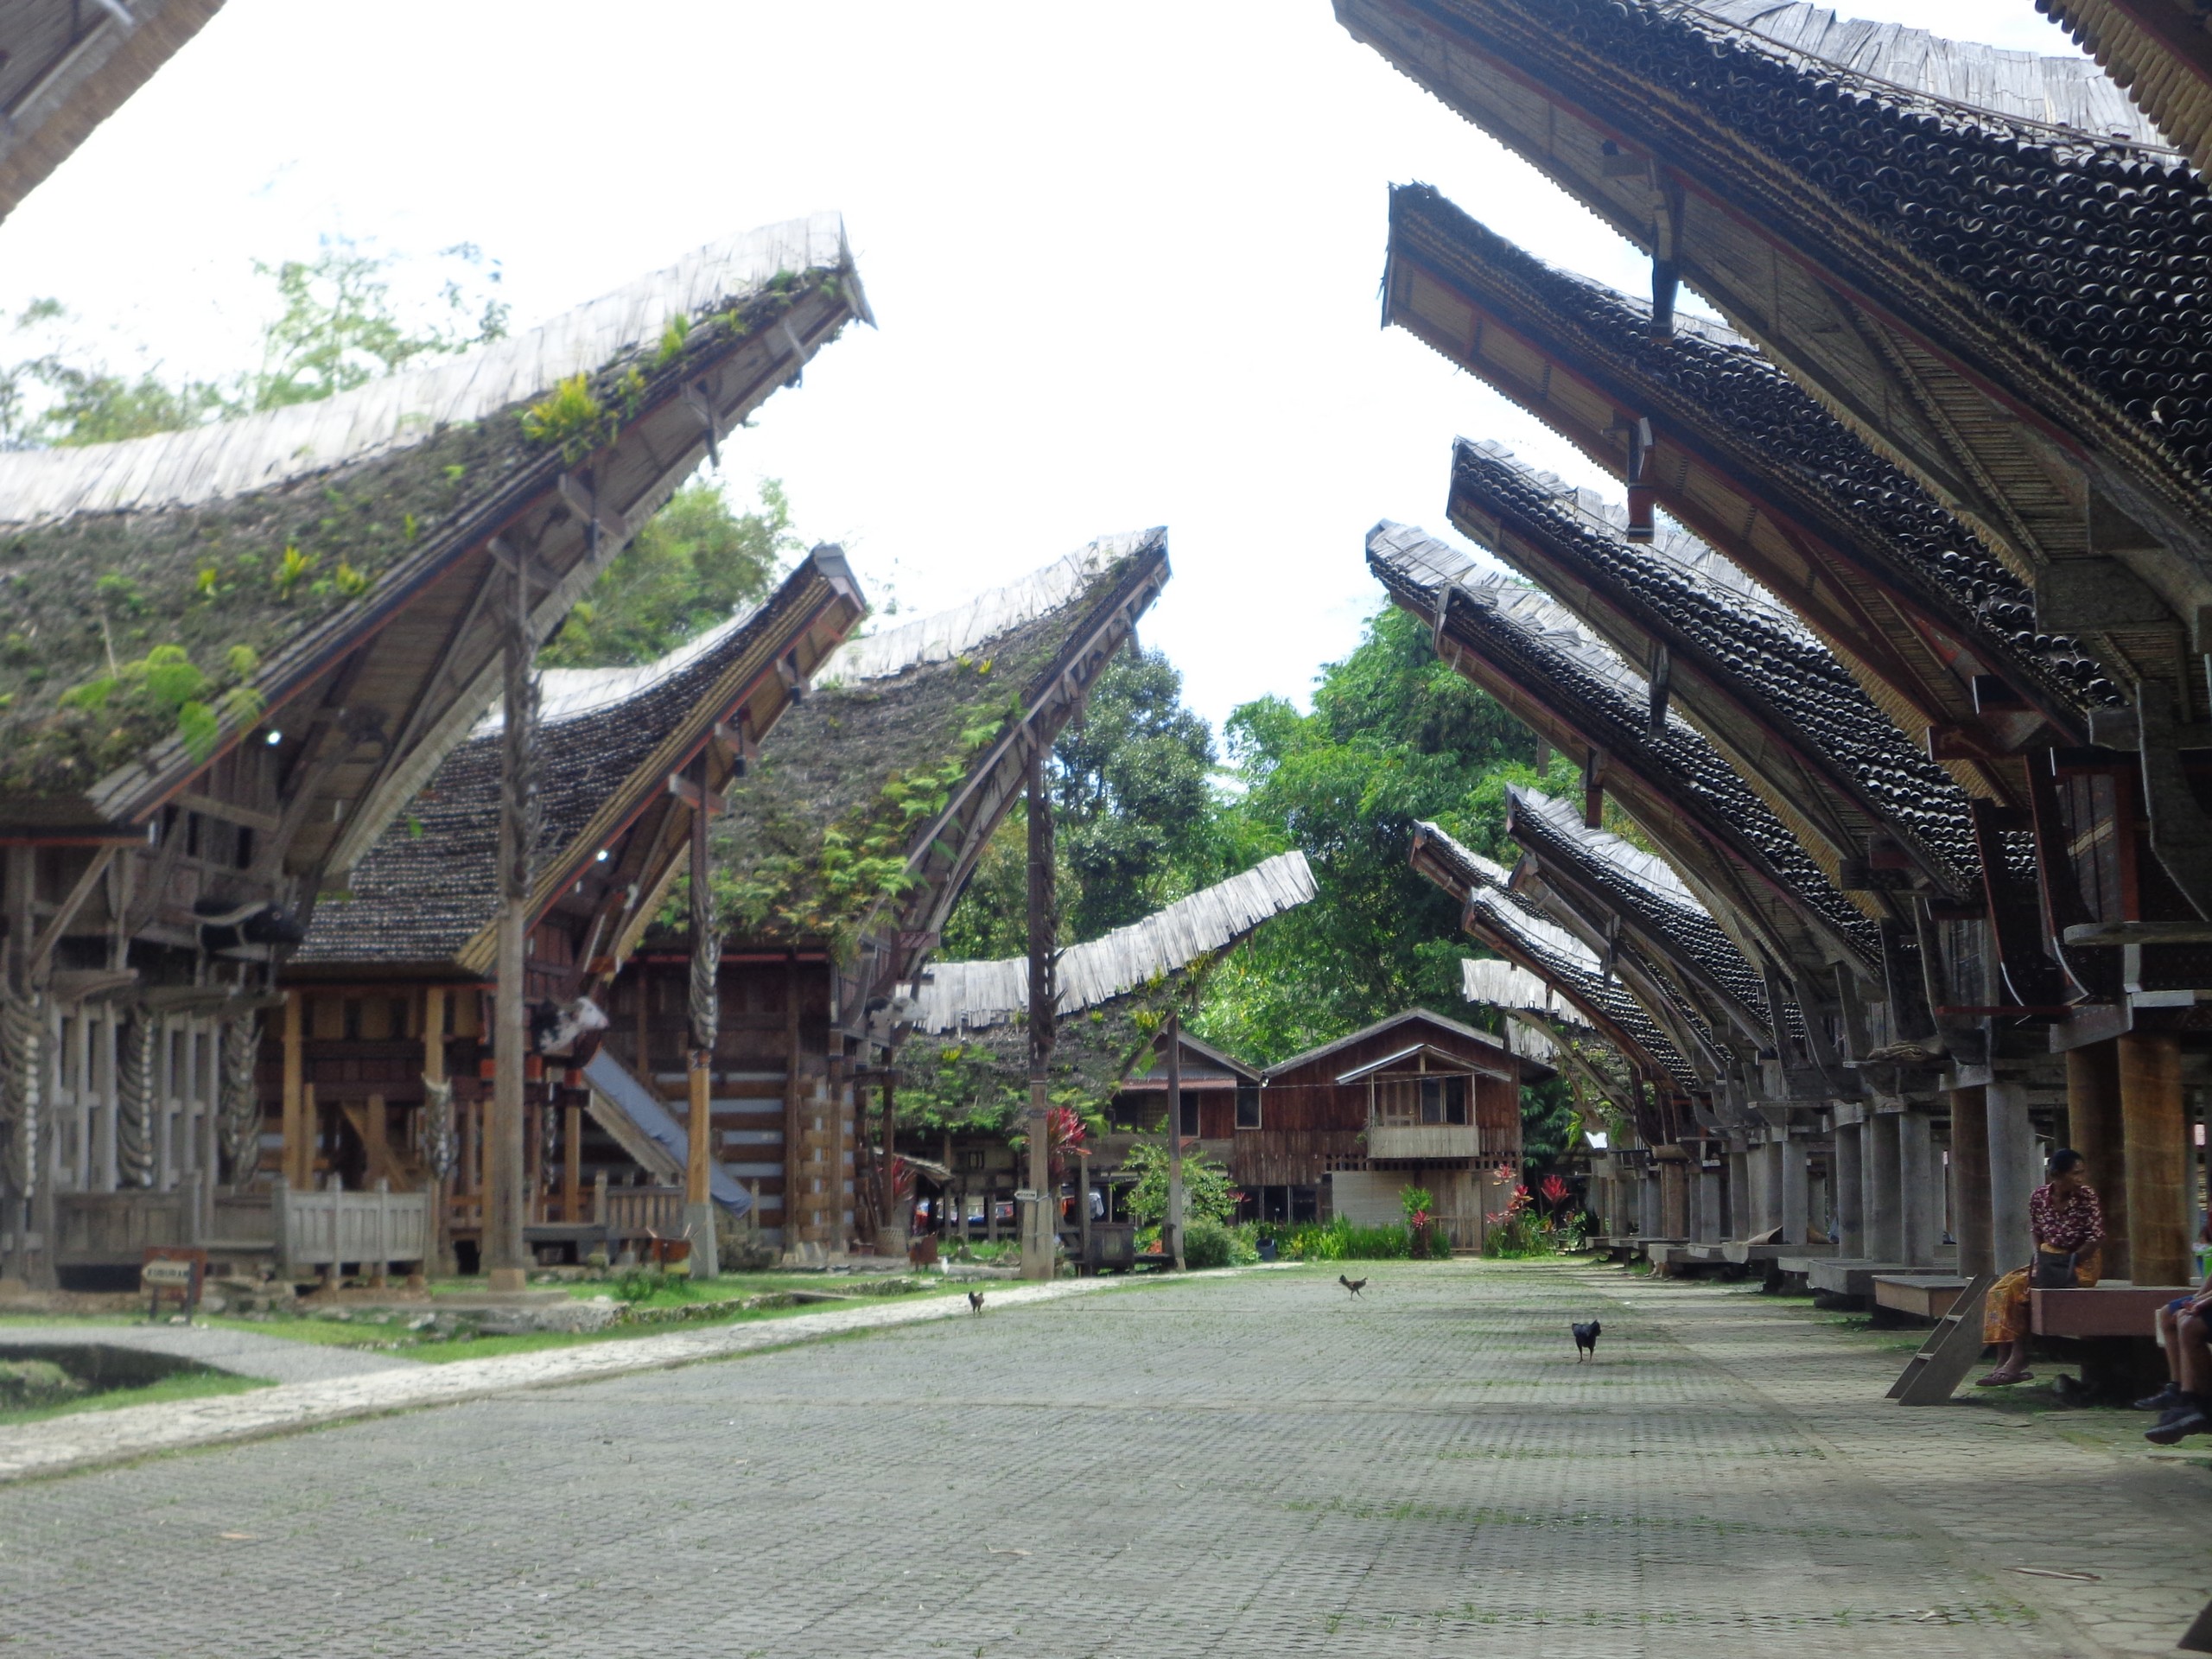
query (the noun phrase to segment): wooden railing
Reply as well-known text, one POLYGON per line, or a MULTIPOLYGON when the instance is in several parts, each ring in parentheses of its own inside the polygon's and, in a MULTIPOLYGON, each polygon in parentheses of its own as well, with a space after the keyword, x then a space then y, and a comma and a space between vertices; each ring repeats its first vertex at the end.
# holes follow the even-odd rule
POLYGON ((288 1274, 302 1268, 358 1263, 375 1270, 396 1262, 424 1262, 430 1255, 430 1195, 423 1192, 393 1193, 384 1182, 371 1192, 346 1192, 335 1184, 321 1191, 292 1190, 280 1179, 276 1184, 272 1206, 278 1261, 288 1274))

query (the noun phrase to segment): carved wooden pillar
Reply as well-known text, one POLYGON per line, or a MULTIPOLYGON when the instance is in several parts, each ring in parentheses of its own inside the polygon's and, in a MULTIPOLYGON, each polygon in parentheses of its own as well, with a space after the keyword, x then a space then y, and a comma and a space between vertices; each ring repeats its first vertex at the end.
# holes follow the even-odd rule
POLYGON ((2177 1035, 2171 1032, 2136 1032, 2118 1039, 2120 1091, 2125 1145, 2126 1204, 2131 1236, 2132 1279, 2139 1285, 2183 1285, 2193 1280, 2189 1230, 2190 1201, 2183 1182, 2185 1136, 2188 1130, 2177 1035))
POLYGON ((2118 1039, 2109 1039, 2069 1051, 2065 1056, 2069 1121, 2064 1143, 2084 1156, 2089 1182, 2102 1203, 2106 1230, 2102 1270, 2107 1278, 2133 1279, 2126 1135, 2123 1132, 2118 1039))

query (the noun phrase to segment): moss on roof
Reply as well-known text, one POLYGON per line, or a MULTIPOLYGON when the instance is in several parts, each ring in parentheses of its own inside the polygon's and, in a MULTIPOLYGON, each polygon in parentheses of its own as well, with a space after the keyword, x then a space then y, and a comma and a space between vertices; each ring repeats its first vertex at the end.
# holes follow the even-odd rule
POLYGON ((1104 563, 1077 595, 946 661, 920 663, 880 678, 819 686, 776 725, 746 779, 731 790, 732 810, 716 822, 715 854, 717 903, 733 933, 765 941, 826 940, 841 944, 880 900, 903 893, 912 880, 905 869, 923 834, 975 764, 1021 718, 1082 621, 1122 582, 1133 561, 1126 556, 1104 563))
POLYGON ((556 455, 613 441, 617 427, 713 340, 757 330, 837 274, 817 270, 785 275, 741 302, 617 357, 598 371, 475 420, 439 428, 421 442, 255 491, 189 505, 139 511, 85 512, 0 533, 0 793, 42 797, 81 794, 107 772, 173 735, 213 737, 213 710, 221 706, 244 720, 256 712, 256 676, 280 651, 374 599, 380 581, 418 551, 452 533, 520 474, 556 455))

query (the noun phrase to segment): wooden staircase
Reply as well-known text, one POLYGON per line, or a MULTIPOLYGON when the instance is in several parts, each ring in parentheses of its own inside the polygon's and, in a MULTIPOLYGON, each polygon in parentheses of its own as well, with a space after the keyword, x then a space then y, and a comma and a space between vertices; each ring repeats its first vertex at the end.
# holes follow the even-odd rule
POLYGON ((1981 1322, 1986 1299, 1997 1277, 1988 1273, 1974 1278, 1934 1327, 1886 1395, 1909 1407, 1946 1403, 1982 1354, 1981 1322))

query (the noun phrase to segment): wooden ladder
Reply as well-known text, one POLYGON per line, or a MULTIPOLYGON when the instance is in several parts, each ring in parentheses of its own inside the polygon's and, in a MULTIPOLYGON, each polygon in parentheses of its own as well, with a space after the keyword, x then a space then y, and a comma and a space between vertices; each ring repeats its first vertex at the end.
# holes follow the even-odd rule
POLYGON ((1985 1300, 1997 1277, 1992 1273, 1975 1277, 1937 1324, 1886 1395, 1906 1406, 1938 1405, 1948 1401, 1957 1387, 1979 1360, 1984 1349, 1980 1325, 1985 1300))

